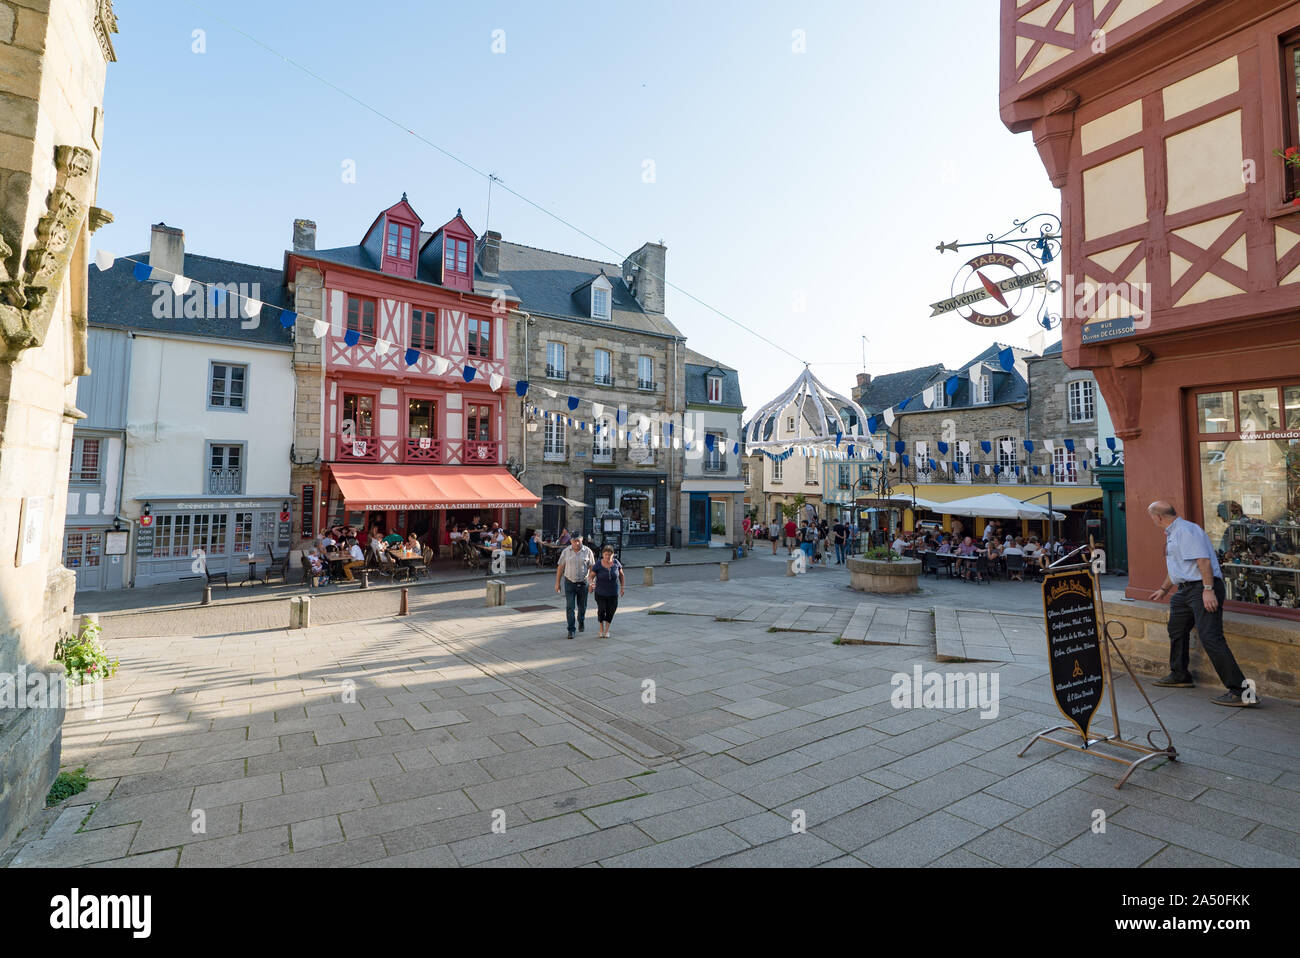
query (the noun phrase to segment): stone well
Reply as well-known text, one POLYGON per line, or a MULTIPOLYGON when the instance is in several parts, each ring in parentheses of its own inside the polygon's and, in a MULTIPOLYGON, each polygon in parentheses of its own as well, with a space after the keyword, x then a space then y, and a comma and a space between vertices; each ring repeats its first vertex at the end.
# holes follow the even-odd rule
POLYGON ((882 594, 901 594, 919 591, 919 578, 922 567, 921 560, 901 558, 893 561, 868 559, 860 557, 849 557, 848 562, 852 589, 863 592, 882 594))

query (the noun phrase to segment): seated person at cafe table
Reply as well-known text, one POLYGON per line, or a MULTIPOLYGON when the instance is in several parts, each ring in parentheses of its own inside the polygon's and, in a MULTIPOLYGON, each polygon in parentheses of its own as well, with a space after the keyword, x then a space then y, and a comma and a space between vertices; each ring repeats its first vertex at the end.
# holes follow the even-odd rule
POLYGON ((355 581, 353 570, 365 567, 365 556, 356 539, 350 539, 348 543, 347 552, 350 557, 349 561, 344 562, 343 567, 345 581, 355 581))
POLYGON ((957 566, 963 579, 969 579, 975 567, 980 551, 970 536, 966 536, 958 550, 957 566))
POLYGON ((390 547, 396 545, 400 545, 404 541, 402 536, 395 531, 383 536, 382 540, 386 547, 390 547))

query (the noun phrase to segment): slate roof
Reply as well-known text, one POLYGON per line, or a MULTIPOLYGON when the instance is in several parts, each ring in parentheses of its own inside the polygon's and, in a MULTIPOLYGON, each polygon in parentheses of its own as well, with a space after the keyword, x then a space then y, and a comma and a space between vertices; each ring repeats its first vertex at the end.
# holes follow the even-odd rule
POLYGON ((707 407, 731 407, 743 409, 744 405, 741 394, 738 373, 735 369, 724 365, 688 348, 684 350, 684 370, 686 403, 690 405, 696 404, 707 407), (721 403, 711 403, 708 398, 707 383, 708 374, 712 371, 723 376, 721 403))
POLYGON ((1046 357, 1056 355, 1061 355, 1063 351, 1063 341, 1057 341, 1057 342, 1045 348, 1042 353, 1042 357, 1046 357))
MULTIPOLYGON (((299 250, 286 253, 306 258, 312 258, 385 276, 410 281, 410 277, 396 277, 382 271, 377 256, 362 244, 321 250, 299 250)), ((420 231, 421 246, 415 280, 442 288, 440 269, 442 244, 441 235, 420 231)), ((474 293, 490 296, 495 289, 503 289, 508 299, 514 300, 518 297, 505 281, 485 277, 479 272, 475 255, 474 293)))
MULTIPOLYGON (((241 339, 254 343, 293 346, 293 330, 284 328, 280 322, 280 311, 268 307, 290 308, 282 270, 185 253, 181 273, 196 282, 186 297, 176 297, 169 287, 171 276, 165 276, 165 282, 137 281, 133 274, 135 263, 119 258, 107 272, 91 264, 88 277, 88 323, 94 325, 142 331, 182 333, 195 336, 241 339), (208 289, 199 290, 198 284, 234 284, 265 303, 257 328, 241 329, 242 314, 236 297, 229 297, 220 309, 221 318, 184 318, 184 304, 201 294, 206 307, 212 301, 208 289), (166 288, 165 296, 173 299, 172 318, 158 318, 153 311, 158 298, 153 291, 159 286, 166 288)), ((130 254, 131 261, 148 262, 149 252, 130 254)))
MULTIPOLYGON (((521 308, 536 315, 584 322, 669 338, 683 338, 681 333, 663 314, 649 313, 642 308, 622 279, 622 266, 521 245, 501 240, 499 276, 518 295, 521 308), (592 320, 578 293, 603 271, 611 284, 611 317, 610 321, 592 320)), ((476 281, 481 274, 476 261, 476 281)))
POLYGON ((940 364, 932 364, 927 366, 874 377, 867 385, 859 404, 867 415, 875 415, 905 399, 921 392, 940 376, 952 375, 940 364))
MULTIPOLYGON (((945 409, 959 409, 1028 402, 1028 383, 1017 365, 1009 372, 1002 369, 998 355, 1007 346, 995 342, 954 371, 938 364, 874 378, 868 388, 865 401, 861 403, 868 415, 878 415, 892 405, 897 415, 934 411, 925 407, 922 396, 924 389, 933 384, 944 385, 951 376, 958 376, 959 384, 945 409), (994 382, 994 391, 988 403, 971 402, 969 369, 979 363, 994 382), (911 398, 907 410, 897 410, 897 404, 911 398), (882 384, 878 393, 871 391, 878 383, 882 384)), ((1028 350, 1015 348, 1016 359, 1035 358, 1028 350)))

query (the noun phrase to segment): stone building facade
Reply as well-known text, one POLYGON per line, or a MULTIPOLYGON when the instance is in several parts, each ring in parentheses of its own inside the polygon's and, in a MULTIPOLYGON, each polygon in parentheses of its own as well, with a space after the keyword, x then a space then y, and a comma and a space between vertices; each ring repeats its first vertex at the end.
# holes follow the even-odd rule
MULTIPOLYGON (((0 491, 0 681, 23 670, 63 672, 51 659, 60 633, 71 631, 75 575, 60 564, 73 426, 84 415, 76 408, 76 378, 87 374, 86 283, 90 234, 112 217, 94 206, 103 122, 103 92, 116 24, 110 0, 5 0, 0 11, 0 491)), ((5 847, 42 801, 58 769, 63 709, 0 705, 0 848, 5 847)))
POLYGON ((665 246, 649 242, 618 265, 509 243, 489 232, 480 245, 479 266, 486 276, 496 276, 519 296, 518 314, 511 330, 511 377, 530 383, 527 398, 516 403, 518 431, 511 451, 521 466, 520 481, 544 500, 540 507, 521 510, 520 529, 541 528, 547 538, 565 527, 592 533, 598 515, 609 508, 623 514, 625 543, 633 547, 672 546, 674 527, 685 530, 679 502, 684 450, 669 448, 661 429, 652 428, 637 436, 642 417, 654 424, 674 423, 673 441, 681 442, 685 394, 683 371, 685 359, 684 337, 664 314, 665 246), (562 414, 559 419, 528 413, 529 407, 562 414), (596 435, 567 421, 601 425, 596 435), (567 399, 578 398, 579 408, 569 411, 567 399), (583 510, 564 504, 564 499, 583 504, 583 510))

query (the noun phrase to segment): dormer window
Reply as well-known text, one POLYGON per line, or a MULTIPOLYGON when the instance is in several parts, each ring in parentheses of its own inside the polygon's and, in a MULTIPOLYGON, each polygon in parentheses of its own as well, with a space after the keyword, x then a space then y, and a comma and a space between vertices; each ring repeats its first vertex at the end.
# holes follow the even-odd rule
POLYGON ((468 276, 468 242, 447 236, 444 243, 444 273, 468 276))
POLYGON ((611 317, 611 285, 607 277, 602 273, 593 280, 590 286, 590 310, 591 318, 596 320, 609 321, 611 317))
POLYGON ((411 256, 413 237, 413 230, 411 226, 389 221, 387 230, 386 251, 386 256, 409 261, 411 256))
POLYGON ((722 377, 712 375, 707 377, 708 399, 709 403, 721 403, 722 399, 722 386, 723 382, 722 377))

